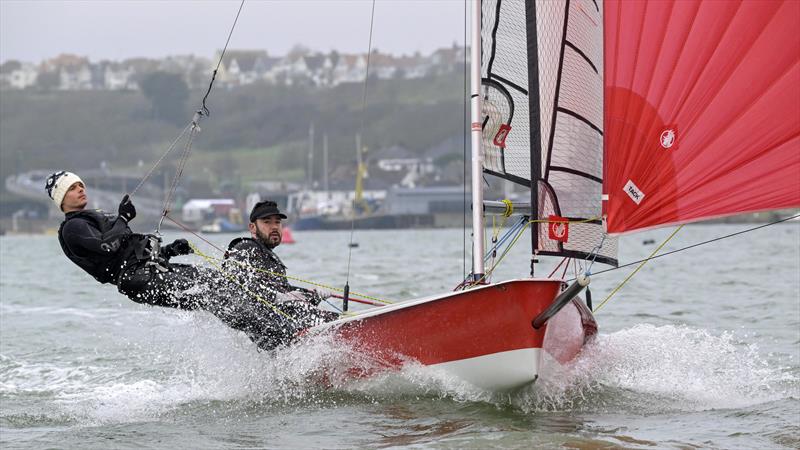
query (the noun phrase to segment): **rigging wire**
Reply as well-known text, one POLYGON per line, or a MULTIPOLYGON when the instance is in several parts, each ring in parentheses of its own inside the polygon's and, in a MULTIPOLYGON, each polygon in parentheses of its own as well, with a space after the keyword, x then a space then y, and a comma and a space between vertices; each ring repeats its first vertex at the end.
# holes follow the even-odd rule
POLYGON ((201 111, 203 115, 210 117, 210 111, 206 105, 206 101, 212 89, 212 87, 228 46, 242 9, 244 4, 245 0, 242 0, 233 23, 217 64, 216 68, 213 72, 212 77, 207 90, 202 100, 201 111))
MULTIPOLYGON (((497 246, 492 248, 495 250, 507 239, 514 235, 513 240, 503 252, 497 262, 492 265, 481 278, 474 282, 468 282, 469 276, 455 288, 457 290, 475 285, 484 284, 488 277, 500 264, 511 249, 517 242, 527 227, 534 223, 585 223, 597 220, 600 217, 593 217, 586 219, 572 221, 564 220, 552 220, 548 219, 530 220, 528 216, 523 216, 522 220, 513 226, 506 233, 500 240, 497 246)), ((490 250, 484 257, 485 262, 491 254, 490 250)))
POLYGON ((464 131, 466 130, 466 124, 470 123, 468 119, 469 112, 467 99, 468 87, 468 74, 467 51, 468 36, 467 36, 469 16, 469 2, 466 0, 464 2, 464 66, 463 79, 464 83, 462 93, 463 108, 462 125, 465 129, 461 131, 463 146, 463 197, 462 201, 463 205, 463 221, 462 244, 463 249, 462 262, 462 277, 464 280, 467 276, 466 268, 467 252, 467 189, 467 135, 464 131))
POLYGON ((685 223, 676 228, 671 235, 664 240, 651 254, 648 258, 633 262, 620 266, 596 272, 595 275, 616 270, 638 264, 635 270, 624 279, 592 312, 598 311, 604 305, 650 260, 687 250, 696 247, 725 239, 753 231, 800 217, 800 214, 791 216, 758 226, 721 236, 694 244, 661 254, 657 254, 660 249, 676 235, 679 230, 683 228, 685 223))
POLYGON ((595 272, 591 275, 598 275, 638 264, 649 260, 654 259, 680 252, 696 247, 743 234, 763 228, 780 223, 800 218, 800 214, 796 214, 791 216, 768 223, 726 235, 721 236, 684 247, 664 253, 653 256, 652 257, 631 262, 626 264, 595 272))
POLYGON ((132 197, 141 187, 152 174, 156 168, 173 149, 191 127, 192 125, 191 123, 186 125, 182 131, 170 145, 165 153, 161 156, 144 176, 140 181, 136 187, 128 194, 132 197))
POLYGON ((200 112, 196 113, 191 125, 191 129, 184 149, 180 156, 178 164, 169 189, 165 196, 164 202, 162 208, 162 214, 155 230, 157 235, 159 233, 164 219, 168 213, 172 199, 177 189, 179 181, 189 157, 195 137, 200 130, 198 123, 202 114, 200 112))
POLYGON ((186 164, 190 155, 195 135, 200 132, 199 122, 203 116, 210 117, 210 111, 206 104, 207 99, 213 87, 216 76, 223 59, 244 4, 245 0, 242 0, 215 69, 213 73, 207 90, 202 100, 201 108, 194 115, 191 121, 172 142, 165 153, 158 159, 140 181, 130 194, 131 196, 139 190, 154 171, 163 161, 166 157, 176 146, 186 134, 189 130, 189 136, 179 159, 175 174, 168 190, 165 194, 165 198, 162 210, 162 215, 155 230, 156 235, 158 235, 164 219, 169 211, 169 206, 176 190, 186 164))
POLYGON ((678 227, 653 251, 649 257, 645 259, 637 266, 635 270, 628 275, 593 311, 594 312, 598 311, 603 306, 646 264, 648 262, 679 232, 684 227, 685 223, 678 227))
MULTIPOLYGON (((360 124, 359 129, 359 134, 363 137, 363 133, 366 113, 367 101, 367 91, 369 76, 370 61, 372 44, 375 7, 376 0, 372 1, 368 43, 368 47, 362 97, 362 107, 360 124)), ((349 239, 345 291, 344 308, 346 311, 346 306, 349 289, 349 278, 351 266, 354 233, 355 215, 356 204, 354 195, 352 207, 351 227, 349 239)), ((362 169, 358 166, 357 170, 362 169)), ((361 151, 360 147, 357 151, 361 151)))
POLYGON ((489 260, 496 251, 500 249, 508 239, 518 231, 519 227, 524 226, 527 219, 523 217, 522 219, 518 221, 510 227, 502 237, 493 245, 492 249, 489 250, 484 257, 485 262, 489 260))
MULTIPOLYGON (((799 218, 800 214, 796 214, 791 216, 768 223, 711 239, 694 244, 661 254, 654 255, 667 241, 673 237, 677 230, 661 245, 656 250, 650 257, 618 266, 592 273, 593 276, 609 272, 642 263, 665 256, 717 241, 743 234, 773 225, 799 218)), ((533 223, 567 222, 568 223, 584 223, 597 220, 597 217, 576 221, 550 221, 549 219, 531 220, 523 220, 524 226, 520 229, 503 237, 498 244, 498 248, 512 233, 515 237, 503 252, 499 259, 486 273, 494 271, 506 255, 517 242, 519 238, 527 227, 533 223)), ((456 289, 480 283, 483 279, 479 280, 475 283, 466 283, 466 276, 465 281, 460 284, 456 289)), ((571 282, 577 278, 572 278, 564 281, 571 282)), ((513 225, 509 231, 515 230, 513 225)), ((599 309, 602 303, 595 309, 599 309)))
POLYGON ((191 130, 185 147, 180 159, 170 188, 165 199, 162 216, 157 227, 156 231, 159 231, 162 223, 169 210, 169 206, 176 190, 189 156, 195 136, 200 131, 199 122, 203 116, 210 117, 210 111, 206 104, 207 99, 211 92, 219 69, 224 59, 225 54, 245 1, 246 0, 242 0, 240 4, 235 18, 216 66, 213 73, 206 92, 202 100, 201 109, 195 113, 191 123, 191 130))
MULTIPOLYGON (((277 273, 254 267, 245 266, 243 263, 235 260, 229 260, 244 267, 260 272, 296 281, 323 288, 328 290, 341 292, 342 289, 316 282, 306 279, 277 273)), ((185 231, 193 235, 221 253, 227 253, 223 249, 218 246, 193 230, 185 224, 167 214, 166 218, 185 231)), ((379 298, 356 292, 351 293, 378 303, 380 304, 371 303, 361 299, 351 297, 350 300, 375 306, 381 306, 394 303, 393 301, 379 298)), ((196 246, 192 246, 193 250, 196 255, 204 259, 210 263, 213 261, 223 261, 224 258, 217 258, 202 252, 196 246)))

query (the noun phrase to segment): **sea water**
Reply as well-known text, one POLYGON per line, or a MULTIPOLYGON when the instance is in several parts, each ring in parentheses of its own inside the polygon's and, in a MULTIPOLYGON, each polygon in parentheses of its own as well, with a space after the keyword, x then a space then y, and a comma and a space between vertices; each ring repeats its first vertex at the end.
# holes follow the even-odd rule
MULTIPOLYGON (((600 333, 576 360, 564 367, 548 363, 538 384, 508 394, 487 393, 431 368, 412 365, 404 371, 359 382, 319 383, 319 369, 358 355, 358 351, 325 337, 272 354, 259 352, 243 334, 228 329, 207 313, 159 309, 131 303, 111 286, 98 284, 63 256, 55 236, 5 236, 0 239, 0 447, 5 448, 482 448, 800 448, 800 222, 777 225, 651 261, 596 312, 600 333)), ((356 231, 352 239, 360 245, 349 249, 350 232, 295 232, 297 243, 277 248, 292 276, 341 287, 349 277, 352 291, 388 300, 402 300, 451 290, 463 276, 470 252, 461 229, 437 230, 356 231)), ((621 238, 619 259, 623 263, 647 257, 672 231, 664 229, 621 238)), ((743 225, 687 225, 663 248, 665 252, 747 228, 743 225)), ((528 236, 521 238, 494 273, 495 280, 529 276, 528 236)), ((632 267, 593 276, 591 287, 595 308, 631 273, 632 267)), ((213 257, 220 252, 191 235, 172 234, 168 238, 187 237, 213 257)), ((207 235, 216 246, 223 247, 234 235, 207 235)), ((196 255, 179 260, 208 264, 196 255)), ((537 269, 538 276, 550 271, 547 262, 537 269)), ((593 272, 606 268, 596 263, 593 272)))

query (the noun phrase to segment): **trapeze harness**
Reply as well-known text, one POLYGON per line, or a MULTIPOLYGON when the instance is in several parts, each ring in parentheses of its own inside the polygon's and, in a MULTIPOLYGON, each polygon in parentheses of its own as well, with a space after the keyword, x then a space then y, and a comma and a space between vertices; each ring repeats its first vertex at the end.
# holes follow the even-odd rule
POLYGON ((84 210, 67 214, 58 231, 59 242, 63 251, 68 258, 101 283, 117 284, 119 276, 125 267, 149 258, 151 254, 149 236, 133 233, 124 220, 120 219, 113 220, 114 216, 97 210, 84 210), (69 225, 69 234, 65 236, 64 230, 69 225), (84 222, 81 226, 76 222, 84 222))
POLYGON ((184 309, 197 309, 200 305, 197 297, 180 298, 175 292, 191 287, 195 282, 199 274, 198 270, 190 266, 181 264, 170 264, 160 253, 155 236, 133 233, 125 221, 109 214, 94 210, 84 210, 67 214, 59 229, 59 241, 64 252, 69 259, 95 278, 98 282, 117 285, 119 291, 135 302, 184 309))

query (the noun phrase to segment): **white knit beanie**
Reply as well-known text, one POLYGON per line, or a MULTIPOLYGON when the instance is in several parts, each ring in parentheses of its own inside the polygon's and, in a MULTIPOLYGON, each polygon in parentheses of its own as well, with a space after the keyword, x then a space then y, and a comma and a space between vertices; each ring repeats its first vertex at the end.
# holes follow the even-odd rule
POLYGON ((52 174, 47 178, 45 189, 49 196, 60 210, 64 198, 70 187, 77 182, 83 183, 80 177, 73 173, 64 171, 60 171, 52 174))

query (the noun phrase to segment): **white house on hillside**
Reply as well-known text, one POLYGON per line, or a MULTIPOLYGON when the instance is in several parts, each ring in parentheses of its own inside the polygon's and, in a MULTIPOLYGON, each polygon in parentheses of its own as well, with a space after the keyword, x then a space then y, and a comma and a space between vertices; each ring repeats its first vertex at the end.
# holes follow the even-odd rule
POLYGON ((7 86, 13 89, 24 89, 35 85, 38 74, 37 68, 33 64, 10 60, 0 66, 0 86, 7 86))
POLYGON ((133 69, 118 63, 110 63, 105 66, 103 75, 105 89, 112 90, 128 90, 137 89, 138 87, 132 79, 133 69))

